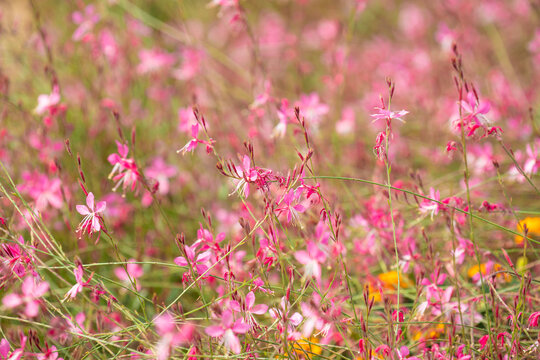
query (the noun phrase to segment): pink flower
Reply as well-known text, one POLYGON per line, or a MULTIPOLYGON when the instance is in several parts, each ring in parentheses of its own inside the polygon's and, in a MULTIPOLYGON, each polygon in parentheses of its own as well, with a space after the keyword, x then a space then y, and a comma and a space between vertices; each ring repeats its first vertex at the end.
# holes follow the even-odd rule
POLYGON ((199 124, 194 124, 191 128, 191 134, 192 138, 185 146, 178 150, 177 149, 177 153, 182 153, 183 156, 187 152, 191 152, 195 149, 198 144, 198 143, 205 144, 207 153, 211 152, 213 148, 214 140, 210 138, 208 141, 203 140, 198 138, 199 130, 199 124))
POLYGON ((182 50, 182 55, 183 59, 182 64, 178 69, 174 70, 173 75, 176 79, 184 81, 191 79, 197 75, 200 72, 202 60, 203 60, 205 55, 203 51, 197 49, 187 48, 182 50))
POLYGON ((188 134, 191 132, 192 126, 197 124, 197 120, 195 116, 192 108, 186 107, 188 108, 180 108, 178 111, 178 117, 179 121, 178 130, 182 132, 184 132, 188 134))
POLYGON ((295 252, 295 257, 297 261, 304 265, 304 277, 309 278, 314 277, 319 283, 321 279, 321 268, 320 264, 326 262, 326 255, 323 251, 318 248, 317 244, 312 241, 307 241, 307 251, 301 250, 295 252))
POLYGON ((489 102, 485 101, 477 101, 477 100, 473 92, 468 92, 465 100, 462 100, 459 105, 466 113, 465 119, 474 121, 479 124, 487 121, 485 116, 490 110, 491 106, 489 102))
MULTIPOLYGON (((419 206, 419 211, 423 214, 431 213, 431 218, 433 221, 433 216, 438 214, 439 209, 443 206, 442 205, 435 201, 429 200, 424 198, 422 202, 419 206)), ((430 193, 429 198, 435 200, 440 201, 440 195, 438 190, 436 191, 432 188, 430 188, 430 193)))
POLYGON ((136 187, 141 176, 137 166, 133 158, 127 158, 129 151, 128 146, 117 141, 117 145, 118 153, 114 153, 108 156, 108 160, 111 165, 113 165, 113 169, 109 175, 109 179, 117 182, 113 190, 114 192, 121 184, 124 191, 130 187, 131 191, 135 191, 136 187))
POLYGON ((395 112, 388 110, 382 107, 376 107, 374 108, 378 111, 370 116, 374 118, 373 122, 374 121, 375 121, 383 119, 387 120, 387 122, 389 122, 393 119, 399 120, 399 121, 403 122, 405 121, 401 118, 410 112, 403 110, 402 110, 395 112))
POLYGON ((17 307, 24 304, 25 306, 24 314, 30 318, 36 317, 38 315, 40 302, 38 299, 44 295, 48 291, 49 285, 47 282, 36 282, 33 277, 29 276, 24 279, 21 289, 22 291, 22 295, 12 293, 5 296, 2 301, 4 306, 9 309, 17 307))
POLYGON ((380 132, 377 136, 375 145, 373 148, 373 150, 375 154, 380 161, 383 161, 386 157, 386 142, 385 144, 386 137, 386 133, 384 132, 380 132))
POLYGON ((10 347, 9 343, 6 339, 2 339, 0 342, 0 359, 4 360, 8 358, 10 347))
POLYGON ((260 315, 265 314, 268 310, 268 306, 264 304, 255 305, 255 294, 251 290, 246 296, 244 304, 241 305, 238 301, 232 300, 230 303, 231 309, 236 312, 244 312, 247 318, 248 324, 257 324, 252 314, 260 315))
POLYGON ((106 202, 102 201, 98 202, 94 208, 94 196, 92 192, 89 192, 87 196, 86 201, 87 206, 83 205, 77 205, 76 208, 79 213, 84 216, 84 217, 77 230, 80 237, 85 232, 89 235, 95 232, 100 232, 102 228, 101 224, 103 221, 102 217, 98 214, 104 212, 106 208, 106 202))
POLYGON ((289 311, 291 306, 286 297, 282 297, 280 304, 280 308, 273 308, 269 310, 269 313, 272 318, 279 321, 277 328, 281 335, 285 329, 284 324, 287 324, 287 328, 288 340, 297 340, 301 338, 301 334, 294 329, 302 322, 303 318, 301 314, 295 311, 292 315, 289 315, 289 311))
POLYGON ((199 244, 200 243, 196 243, 190 247, 191 246, 184 246, 184 250, 187 256, 187 259, 181 256, 174 259, 175 263, 180 266, 192 266, 196 272, 200 275, 204 273, 208 270, 207 264, 211 257, 212 253, 210 250, 205 251, 196 256, 196 249, 199 244))
POLYGON ((241 319, 234 321, 232 312, 230 310, 226 310, 222 313, 221 324, 207 327, 205 330, 206 334, 212 337, 219 337, 226 348, 236 354, 241 353, 241 344, 236 334, 245 334, 249 329, 249 325, 241 319))
MULTIPOLYGON (((129 283, 130 282, 130 278, 135 281, 144 274, 143 270, 140 265, 135 263, 136 259, 129 259, 126 266, 127 270, 127 274, 125 267, 117 267, 113 270, 115 274, 121 281, 129 283)), ((140 285, 137 281, 137 290, 140 290, 140 285)))
POLYGON ((157 49, 145 50, 141 50, 139 53, 140 64, 137 67, 137 72, 140 74, 145 74, 149 73, 156 72, 165 67, 168 67, 174 64, 175 60, 174 56, 156 48, 157 49))
POLYGON ((50 206, 54 208, 59 209, 63 206, 62 183, 59 178, 50 178, 46 175, 38 172, 24 172, 22 175, 23 183, 17 187, 19 191, 28 195, 35 201, 35 210, 41 212, 45 210, 50 206))
POLYGON ((287 124, 291 122, 290 116, 288 114, 292 114, 292 110, 289 106, 289 101, 286 99, 282 99, 280 105, 277 110, 277 114, 279 121, 278 125, 276 125, 271 136, 283 138, 285 136, 287 128, 287 124))
POLYGON ((481 350, 483 350, 486 346, 488 342, 489 338, 489 335, 484 335, 479 339, 480 349, 481 350))
POLYGON ((299 214, 306 211, 307 207, 302 204, 299 200, 302 191, 296 191, 295 189, 291 189, 282 196, 277 205, 276 212, 281 215, 281 214, 285 215, 288 223, 290 223, 292 219, 296 222, 300 222, 299 214))
POLYGON ((54 107, 60 102, 60 95, 58 86, 54 86, 52 91, 50 95, 44 94, 38 96, 38 104, 34 111, 35 114, 40 115, 44 114, 45 112, 54 107))
POLYGON ((116 41, 112 32, 108 29, 104 29, 104 30, 100 32, 99 41, 99 45, 102 53, 109 61, 113 66, 117 63, 119 56, 120 52, 119 47, 116 41))
POLYGON ((76 295, 82 291, 84 287, 88 287, 93 275, 93 272, 90 276, 86 282, 83 282, 83 278, 84 270, 82 264, 79 264, 74 270, 74 274, 76 279, 76 283, 66 294, 64 298, 64 300, 68 299, 69 298, 73 299, 77 296, 76 295))
POLYGON ((307 122, 317 127, 320 123, 323 117, 328 113, 330 109, 328 105, 320 102, 319 95, 314 92, 309 94, 302 94, 299 101, 296 104, 299 108, 302 116, 306 117, 307 122))
POLYGON ((168 359, 172 348, 188 343, 192 339, 195 332, 195 327, 191 324, 185 324, 181 327, 179 327, 172 315, 168 312, 161 314, 154 319, 154 324, 160 339, 155 348, 155 351, 157 356, 157 360, 163 360, 168 359))
POLYGON ((158 190, 158 194, 165 195, 169 193, 170 187, 169 178, 176 176, 178 171, 176 167, 169 165, 160 157, 155 157, 150 166, 145 170, 145 174, 147 177, 155 179, 159 185, 158 190))
POLYGON ((13 351, 14 352, 9 353, 10 347, 9 342, 5 339, 0 340, 0 360, 22 360, 24 353, 24 349, 27 341, 27 337, 20 333, 20 348, 13 351))
POLYGON ((75 24, 79 25, 75 31, 72 36, 72 40, 76 41, 80 41, 84 36, 92 30, 95 24, 99 21, 100 17, 95 11, 94 5, 89 5, 85 8, 83 13, 77 11, 72 14, 72 20, 75 24))
POLYGON ((540 316, 540 311, 536 312, 533 312, 530 316, 528 320, 528 327, 530 328, 539 326, 540 316))
POLYGON ((270 170, 257 167, 251 167, 251 161, 248 155, 244 155, 243 160, 241 166, 234 166, 234 170, 240 179, 238 179, 237 185, 234 191, 229 195, 232 195, 240 191, 246 199, 249 195, 250 191, 249 186, 250 183, 256 183, 258 186, 263 188, 266 187, 266 178, 271 172, 270 170))
POLYGON ((40 354, 36 354, 36 356, 37 360, 63 360, 63 358, 59 358, 58 351, 57 353, 57 348, 54 346, 48 347, 48 344, 45 352, 40 354))
MULTIPOLYGON (((24 240, 21 235, 17 240, 19 244, 16 243, 10 244, 8 243, 0 244, 0 259, 3 265, 5 265, 12 273, 21 278, 26 274, 27 269, 32 269, 32 255, 25 252, 19 245, 24 245, 24 240)), ((0 281, 5 277, 9 277, 9 275, 4 273, 0 277, 0 281)))
POLYGON ((271 82, 267 79, 264 83, 264 90, 261 94, 257 95, 254 101, 249 105, 250 109, 255 109, 259 108, 263 106, 269 101, 272 99, 270 95, 270 93, 272 86, 271 82))

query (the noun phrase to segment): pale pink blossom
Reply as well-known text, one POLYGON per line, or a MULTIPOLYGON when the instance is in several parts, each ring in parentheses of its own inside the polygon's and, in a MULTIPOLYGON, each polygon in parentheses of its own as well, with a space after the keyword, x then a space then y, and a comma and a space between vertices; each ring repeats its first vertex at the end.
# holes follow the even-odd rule
POLYGON ((139 74, 144 74, 156 72, 164 68, 169 67, 174 64, 176 60, 174 55, 169 54, 158 48, 148 50, 144 49, 139 52, 139 56, 140 62, 136 69, 139 74))
POLYGON ((78 293, 82 292, 82 291, 84 287, 88 287, 93 275, 93 272, 85 283, 83 280, 84 270, 82 264, 79 264, 73 271, 75 276, 76 282, 76 284, 72 286, 72 287, 66 294, 64 300, 68 299, 74 299, 77 295, 78 293))
POLYGON ((85 7, 84 12, 76 11, 72 14, 72 21, 78 26, 72 36, 72 40, 79 41, 85 37, 93 28, 100 18, 99 14, 95 10, 94 5, 89 5, 85 7))
POLYGON ((135 259, 128 259, 127 263, 125 268, 121 266, 114 269, 114 273, 117 278, 126 283, 130 283, 131 280, 136 281, 137 285, 137 290, 141 290, 141 285, 136 280, 142 276, 144 272, 141 266, 137 264, 135 259), (127 267, 127 272, 125 271, 127 267))
POLYGON ((423 199, 419 206, 420 213, 425 214, 430 214, 432 221, 435 214, 436 216, 440 210, 444 206, 438 202, 440 202, 440 196, 439 191, 432 188, 430 188, 429 198, 434 200, 423 199))
POLYGON ((248 323, 251 324, 256 324, 256 321, 252 314, 259 315, 265 314, 268 310, 268 306, 264 304, 255 305, 255 295, 252 290, 246 295, 245 300, 242 304, 235 300, 230 301, 230 306, 233 311, 238 312, 243 312, 245 316, 248 323))
POLYGON ((227 350, 231 351, 236 354, 241 353, 241 344, 236 334, 244 334, 249 331, 249 325, 241 319, 234 321, 232 312, 229 310, 225 310, 221 316, 221 324, 210 326, 205 329, 206 334, 212 337, 221 338, 221 341, 227 350))
POLYGON ((34 111, 35 114, 40 115, 44 114, 45 112, 54 107, 60 102, 60 95, 58 86, 54 86, 51 94, 43 94, 38 96, 38 104, 34 111))
POLYGON ((162 157, 155 157, 150 166, 145 170, 145 174, 147 177, 155 179, 159 183, 158 190, 159 195, 167 195, 170 190, 170 183, 169 179, 177 175, 178 171, 176 167, 168 164, 164 161, 162 157))
POLYGON ((300 99, 296 104, 296 106, 299 107, 301 116, 302 116, 306 119, 307 123, 313 125, 316 129, 320 123, 325 115, 329 112, 330 108, 328 105, 321 102, 318 94, 314 92, 309 94, 301 94, 300 99))
POLYGON ((396 112, 380 107, 375 107, 376 113, 370 115, 374 118, 373 122, 377 121, 378 120, 385 120, 389 122, 393 119, 399 120, 399 121, 403 122, 405 121, 401 118, 404 116, 408 114, 409 112, 405 110, 401 110, 396 112))
POLYGON ((282 297, 279 308, 271 308, 269 311, 270 316, 274 319, 279 321, 277 327, 281 335, 285 330, 284 324, 287 324, 287 330, 288 340, 297 340, 301 338, 301 332, 296 331, 296 327, 302 322, 303 318, 301 314, 295 311, 292 315, 288 314, 292 307, 286 297, 282 297))
POLYGON ((326 254, 319 248, 317 244, 312 241, 307 241, 307 250, 300 250, 295 252, 294 256, 298 262, 304 265, 304 277, 309 278, 314 277, 319 283, 321 279, 321 264, 326 261, 326 254))
POLYGON ((2 300, 3 305, 7 308, 10 309, 23 305, 25 306, 24 314, 30 318, 36 317, 39 313, 40 299, 49 289, 49 284, 46 282, 36 281, 31 275, 25 278, 21 287, 22 294, 11 293, 5 296, 2 300))
POLYGON ((158 360, 164 360, 168 359, 172 349, 179 346, 187 343, 192 340, 195 332, 195 328, 193 324, 188 323, 181 326, 177 323, 172 315, 168 312, 164 312, 156 317, 154 320, 155 327, 160 339, 154 350, 158 360))
POLYGON ((206 149, 207 153, 210 153, 213 149, 213 145, 215 141, 213 139, 205 140, 198 138, 199 132, 199 124, 194 124, 191 128, 191 134, 192 138, 185 146, 178 150, 177 149, 177 153, 182 153, 184 156, 186 152, 192 152, 196 147, 199 143, 204 144, 206 145, 206 149))

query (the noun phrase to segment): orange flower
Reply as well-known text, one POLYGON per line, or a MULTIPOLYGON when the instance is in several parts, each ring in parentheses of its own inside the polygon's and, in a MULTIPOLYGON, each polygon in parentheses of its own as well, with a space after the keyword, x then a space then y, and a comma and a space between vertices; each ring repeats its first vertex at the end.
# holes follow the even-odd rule
MULTIPOLYGON (((540 236, 540 217, 528 217, 518 223, 517 228, 517 232, 524 232, 524 226, 526 225, 528 232, 527 236, 529 237, 540 236)), ((515 235, 515 243, 519 245, 522 244, 524 239, 523 236, 515 235)))

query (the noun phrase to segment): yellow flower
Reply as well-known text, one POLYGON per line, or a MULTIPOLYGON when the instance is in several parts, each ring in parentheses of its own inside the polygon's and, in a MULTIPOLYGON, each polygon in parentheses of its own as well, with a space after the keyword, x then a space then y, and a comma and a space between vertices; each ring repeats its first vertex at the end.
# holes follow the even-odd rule
MULTIPOLYGON (((492 268, 491 273, 499 272, 501 273, 497 273, 496 278, 501 279, 503 279, 507 282, 511 281, 511 277, 508 273, 504 272, 502 272, 504 269, 501 265, 497 263, 493 265, 493 270, 492 268)), ((473 265, 475 266, 470 267, 467 273, 468 277, 470 278, 474 278, 479 272, 479 266, 477 265, 473 265)), ((480 267, 483 276, 487 275, 487 271, 486 269, 487 265, 483 262, 480 267)))
POLYGON ((424 331, 420 330, 413 332, 413 340, 417 342, 421 340, 428 340, 435 339, 439 337, 444 333, 444 328, 445 330, 444 324, 438 324, 434 327, 430 327, 426 330, 424 331))
MULTIPOLYGON (((528 217, 518 223, 517 228, 517 232, 524 232, 524 225, 526 225, 528 232, 527 236, 531 238, 535 236, 540 236, 540 217, 528 217)), ((523 236, 515 235, 515 244, 522 244, 524 239, 523 236)))
POLYGON ((299 356, 307 357, 305 358, 310 359, 314 356, 319 355, 323 352, 321 346, 317 345, 319 341, 316 337, 311 337, 308 339, 304 337, 294 343, 293 348, 294 352, 299 356))
MULTIPOLYGON (((467 273, 468 277, 471 278, 475 277, 479 272, 479 266, 477 265, 473 265, 475 266, 470 267, 467 273)), ((486 275, 486 264, 484 263, 480 266, 482 274, 482 275, 486 275)))
MULTIPOLYGON (((378 275, 378 279, 383 283, 383 287, 390 290, 397 289, 398 283, 398 271, 390 271, 388 272, 382 273, 378 275)), ((412 285, 408 278, 401 273, 399 273, 399 282, 401 288, 408 288, 412 285)))
MULTIPOLYGON (((382 286, 382 290, 396 290, 398 286, 398 271, 389 271, 378 275, 377 278, 382 286)), ((375 303, 381 301, 381 296, 379 290, 379 283, 368 283, 369 297, 374 299, 375 303)), ((412 285, 411 281, 407 277, 401 273, 399 273, 399 282, 402 289, 411 287, 412 285)))

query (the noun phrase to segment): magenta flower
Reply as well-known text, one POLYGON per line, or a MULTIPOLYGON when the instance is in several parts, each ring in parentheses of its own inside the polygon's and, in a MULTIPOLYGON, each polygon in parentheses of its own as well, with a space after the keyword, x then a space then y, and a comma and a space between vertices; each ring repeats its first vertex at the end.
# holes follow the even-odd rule
POLYGON ((386 138, 386 134, 385 132, 381 132, 377 135, 375 145, 373 148, 374 153, 380 161, 383 161, 386 157, 386 144, 385 142, 386 138))
POLYGON ((276 210, 277 213, 285 215, 288 223, 290 223, 293 219, 296 223, 300 221, 299 214, 305 212, 307 208, 299 202, 301 192, 291 189, 282 196, 278 203, 276 210))
POLYGON ((175 263, 180 266, 192 266, 196 271, 199 275, 202 274, 208 270, 208 266, 207 265, 212 253, 210 250, 205 251, 197 255, 196 254, 196 249, 199 244, 197 243, 191 246, 184 246, 184 250, 187 256, 187 259, 181 256, 174 259, 175 263))
POLYGON ((37 360, 63 360, 63 358, 60 358, 58 354, 57 349, 55 346, 48 347, 48 344, 45 352, 40 354, 36 354, 36 356, 37 360))
MULTIPOLYGON (((26 274, 27 268, 32 270, 32 254, 28 254, 21 249, 20 244, 24 246, 24 240, 21 235, 17 240, 19 244, 14 243, 12 244, 7 243, 3 244, 0 244, 0 260, 11 272, 17 276, 22 278, 26 274)), ((4 273, 0 278, 0 279, 10 276, 4 273)))
POLYGON ((114 192, 121 184, 124 191, 130 187, 132 192, 134 191, 141 177, 139 170, 133 158, 127 158, 129 151, 128 146, 117 141, 118 154, 114 153, 108 156, 108 160, 111 165, 114 167, 108 177, 117 183, 116 184, 113 189, 114 192))
POLYGON ((482 124, 488 120, 485 116, 490 110, 491 106, 489 102, 485 101, 477 101, 477 100, 473 92, 468 92, 466 99, 461 101, 459 105, 467 113, 465 119, 466 120, 472 120, 478 124, 482 124))
POLYGON ((249 325, 243 322, 243 320, 239 319, 233 322, 233 314, 229 309, 223 312, 220 325, 209 326, 205 330, 206 334, 212 337, 219 337, 226 348, 236 354, 241 353, 241 344, 236 334, 245 334, 249 329, 249 325))
POLYGON ((21 289, 22 293, 21 295, 12 293, 5 296, 2 300, 3 305, 7 308, 10 309, 17 307, 24 304, 25 308, 24 313, 27 317, 32 318, 37 316, 39 312, 39 307, 40 303, 39 298, 43 296, 48 291, 49 285, 47 282, 36 282, 33 277, 29 276, 24 279, 21 289))
POLYGON ((20 334, 20 348, 15 350, 10 353, 10 347, 9 342, 5 339, 0 340, 0 360, 22 360, 24 353, 24 349, 28 338, 21 333, 20 334))
POLYGON ((76 297, 76 295, 82 291, 84 287, 88 287, 93 275, 93 272, 85 283, 83 280, 84 269, 80 263, 74 270, 74 274, 76 279, 76 283, 66 294, 64 298, 64 300, 68 299, 68 298, 72 299, 76 297))
POLYGON ((102 217, 98 214, 104 212, 106 208, 106 202, 104 201, 98 202, 95 206, 94 201, 94 196, 92 192, 89 192, 87 196, 86 201, 87 206, 83 205, 77 205, 76 208, 79 213, 84 216, 84 217, 77 230, 80 237, 85 232, 89 235, 95 232, 100 232, 102 228, 101 224, 103 221, 102 217))
POLYGON ((533 312, 528 319, 528 327, 530 328, 539 326, 540 316, 540 311, 536 311, 538 312, 533 312))

